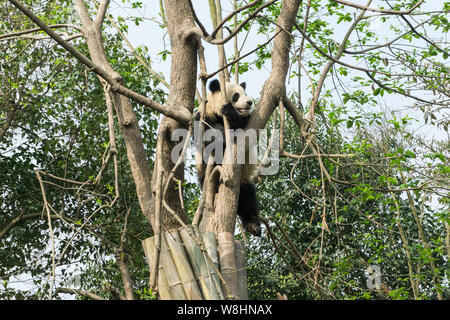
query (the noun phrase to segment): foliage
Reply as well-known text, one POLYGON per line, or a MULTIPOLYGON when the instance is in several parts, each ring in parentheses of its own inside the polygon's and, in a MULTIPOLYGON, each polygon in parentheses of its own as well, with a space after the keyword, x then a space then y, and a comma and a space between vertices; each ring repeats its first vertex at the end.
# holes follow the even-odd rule
MULTIPOLYGON (((1 141, 0 148, 1 211, 0 224, 2 230, 19 216, 24 219, 1 238, 0 273, 4 290, 0 292, 3 298, 14 297, 18 299, 47 297, 48 287, 53 282, 51 241, 39 184, 34 171, 38 170, 71 180, 83 182, 94 180, 101 167, 108 144, 108 122, 102 87, 96 77, 72 57, 49 40, 20 39, 7 41, 1 53, 0 67, 2 74, 1 114, 5 115, 10 107, 15 106, 16 112, 12 124, 1 141), (33 290, 23 290, 29 286, 33 290)), ((114 198, 114 174, 112 165, 107 166, 99 186, 75 188, 69 183, 43 176, 46 196, 52 209, 52 213, 61 217, 52 221, 55 239, 57 264, 55 286, 71 285, 111 297, 108 287, 121 288, 121 278, 114 257, 114 248, 119 247, 125 216, 129 211, 128 225, 132 227, 127 235, 125 248, 137 288, 147 296, 145 289, 148 270, 142 255, 140 240, 151 232, 137 205, 135 188, 131 176, 124 146, 121 142, 118 146, 118 162, 120 178, 119 190, 121 195, 119 203, 110 210, 104 206, 114 198)), ((153 88, 159 81, 150 76, 147 71, 124 50, 121 40, 117 35, 106 34, 105 39, 110 57, 128 87, 163 102, 161 92, 153 88), (149 79, 147 87, 141 85, 143 78, 149 79)), ((7 3, 2 3, 1 30, 19 30, 30 28, 27 21, 7 3)), ((137 107, 143 121, 144 137, 149 153, 154 149, 155 139, 151 132, 157 127, 157 119, 151 111, 137 107)), ((48 24, 67 23, 74 13, 49 6, 42 8, 48 24)), ((76 45, 86 54, 87 50, 83 42, 75 40, 76 45)))
MULTIPOLYGON (((277 292, 285 293, 291 299, 448 299, 448 234, 448 171, 449 167, 448 139, 431 140, 417 132, 418 125, 432 122, 437 133, 448 130, 448 122, 443 115, 448 108, 446 87, 448 70, 447 57, 448 43, 443 43, 443 49, 424 41, 410 28, 409 32, 394 23, 396 16, 383 15, 383 25, 373 28, 377 18, 362 20, 347 44, 345 64, 353 65, 352 61, 362 61, 359 66, 373 71, 357 74, 348 67, 337 63, 332 67, 322 90, 315 130, 318 145, 323 154, 342 154, 350 157, 296 160, 286 157, 281 160, 280 169, 276 176, 267 176, 257 185, 263 214, 280 224, 294 245, 288 246, 282 232, 274 223, 270 223, 273 236, 266 232, 267 239, 250 241, 249 258, 250 293, 252 298, 274 299, 277 292), (382 31, 390 27, 391 39, 398 36, 409 43, 414 42, 416 47, 395 43, 370 51, 370 46, 389 41, 382 37, 382 31), (377 265, 381 271, 381 287, 377 290, 368 287, 368 266, 377 265), (402 114, 393 103, 388 101, 400 101, 400 108, 408 108, 408 114, 402 114), (380 109, 380 102, 389 105, 380 109), (397 99, 402 94, 406 100, 397 99)), ((306 33, 324 53, 336 54, 341 28, 336 25, 354 22, 348 8, 333 2, 311 1, 306 33)), ((293 71, 291 77, 299 81, 304 91, 293 90, 292 97, 300 107, 309 106, 318 78, 329 59, 315 49, 307 42, 301 59, 308 81, 299 77, 299 72, 293 71)), ((296 155, 312 152, 289 117, 286 122, 284 152, 296 155)), ((432 29, 448 32, 448 21, 442 12, 422 13, 432 29)), ((300 10, 297 23, 302 27, 305 20, 305 10, 300 10)), ((407 0, 395 5, 396 10, 404 10, 407 0)), ((297 71, 298 57, 293 56, 292 69, 297 71)), ((302 39, 294 39, 294 48, 301 48, 298 44, 302 39)), ((255 66, 261 65, 260 54, 255 66)), ((261 28, 268 26, 261 22, 261 28)))
MULTIPOLYGON (((425 180, 419 175, 404 181, 403 177, 413 170, 412 159, 430 156, 425 149, 412 154, 405 152, 408 145, 417 145, 419 141, 409 138, 406 142, 392 124, 369 133, 362 129, 350 141, 336 132, 333 138, 327 134, 320 135, 332 124, 327 118, 318 131, 320 146, 325 154, 331 154, 338 150, 346 150, 356 155, 350 158, 324 161, 329 174, 345 184, 330 180, 325 183, 326 209, 322 209, 321 172, 316 159, 301 161, 284 158, 277 176, 266 176, 258 185, 258 193, 264 215, 278 222, 290 238, 298 253, 286 244, 282 231, 272 222, 271 228, 278 240, 275 247, 268 234, 264 240, 250 241, 248 268, 250 282, 249 290, 252 298, 273 299, 278 291, 285 294, 291 299, 412 299, 410 276, 420 284, 421 290, 416 299, 437 299, 435 279, 444 284, 448 276, 448 264, 445 237, 449 214, 445 203, 433 205, 428 198, 431 190, 419 187, 425 180), (367 270, 373 264, 381 269, 382 290, 369 289, 367 284, 369 277, 367 270), (405 193, 388 190, 410 188, 414 208, 420 216, 420 221, 416 221, 405 193), (410 254, 413 270, 409 275, 406 251, 410 254), (420 239, 419 228, 423 229, 426 236, 425 242, 420 239), (391 139, 390 146, 381 140, 387 136, 391 139), (360 143, 365 135, 372 144, 360 143), (276 201, 272 198, 273 190, 278 190, 276 201), (402 241, 402 236, 407 239, 406 247, 402 241)), ((304 146, 303 142, 295 139, 296 129, 292 121, 288 121, 286 131, 286 151, 300 154, 304 146)), ((443 295, 448 297, 449 291, 439 286, 443 295)), ((434 170, 441 164, 435 163, 426 168, 434 170)), ((369 128, 368 123, 363 122, 360 128, 369 128)), ((436 144, 434 148, 443 148, 436 144)))
MULTIPOLYGON (((312 0, 302 2, 293 32, 288 90, 291 100, 304 117, 315 112, 308 135, 304 135, 288 114, 282 125, 279 112, 274 113, 268 127, 283 128, 284 137, 279 170, 276 175, 260 177, 257 186, 262 216, 269 218, 270 228, 262 239, 246 238, 249 291, 251 299, 274 299, 278 291, 293 299, 449 299, 449 179, 448 104, 450 84, 448 58, 449 2, 425 4, 410 15, 368 13, 357 24, 346 42, 342 57, 338 55, 342 38, 361 11, 333 1, 312 0), (379 288, 370 287, 370 265, 380 269, 379 288), (328 70, 331 57, 338 57, 328 70), (426 136, 431 131, 436 137, 426 136)), ((117 299, 117 290, 123 295, 121 274, 116 253, 119 247, 124 254, 134 283, 135 298, 146 300, 157 298, 148 287, 149 270, 142 253, 141 240, 153 234, 140 210, 121 132, 115 127, 118 151, 119 200, 110 208, 116 193, 113 163, 107 165, 98 184, 94 183, 109 150, 108 118, 103 88, 95 75, 47 37, 43 31, 0 38, 2 49, 0 54, 0 299, 68 298, 55 292, 55 287, 67 287, 89 291, 108 299, 117 299), (36 170, 41 174, 48 207, 44 202, 36 170), (52 230, 49 226, 46 208, 50 209, 52 230)), ((153 73, 130 54, 123 39, 109 19, 104 21, 103 40, 109 61, 121 76, 126 87, 163 104, 167 93, 161 89, 162 75, 153 73)), ((81 24, 70 0, 61 2, 27 0, 23 2, 49 25, 71 24, 59 30, 72 37, 71 43, 85 55, 90 56, 86 44, 75 25, 81 24)), ((283 5, 278 1, 263 10, 238 33, 241 51, 249 42, 252 50, 272 36, 283 5)), ((263 86, 263 73, 271 67, 272 45, 261 45, 251 56, 239 62, 239 73, 263 86)), ((159 114, 134 103, 149 161, 153 165, 159 114)), ((0 4, 0 36, 33 28, 33 24, 7 1, 0 4)), ((187 164, 183 184, 184 207, 190 219, 195 214, 200 196, 192 166, 187 164)), ((151 55, 149 47, 141 46, 133 51, 149 65, 152 59, 171 60, 170 47, 151 55)), ((144 25, 147 19, 132 16, 114 17, 121 32, 144 25)), ((386 10, 409 10, 417 1, 373 1, 386 10)), ((263 1, 237 15, 237 25, 262 6, 263 1)), ((155 27, 165 32, 164 9, 155 27)), ((143 2, 129 1, 131 9, 142 10, 143 2)), ((235 28, 231 18, 226 25, 235 28)), ((93 1, 89 10, 97 10, 93 1)))

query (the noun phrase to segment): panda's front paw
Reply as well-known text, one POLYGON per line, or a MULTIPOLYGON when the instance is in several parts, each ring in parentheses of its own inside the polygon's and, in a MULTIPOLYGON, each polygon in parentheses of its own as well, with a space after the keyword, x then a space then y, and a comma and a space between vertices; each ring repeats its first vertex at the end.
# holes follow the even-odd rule
POLYGON ((232 115, 234 111, 233 107, 230 103, 226 103, 228 104, 224 104, 221 108, 221 111, 222 115, 226 116, 228 117, 232 115))
POLYGON ((243 224, 245 230, 254 236, 261 237, 261 229, 259 221, 257 221, 251 220, 253 221, 248 221, 243 224))

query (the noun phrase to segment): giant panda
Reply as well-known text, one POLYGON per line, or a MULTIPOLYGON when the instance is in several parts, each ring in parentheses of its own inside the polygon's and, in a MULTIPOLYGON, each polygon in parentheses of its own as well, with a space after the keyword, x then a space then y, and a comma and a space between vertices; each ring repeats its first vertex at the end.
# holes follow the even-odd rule
MULTIPOLYGON (((223 105, 223 99, 220 88, 220 84, 218 80, 212 80, 209 85, 209 90, 203 118, 205 122, 205 131, 209 128, 216 130, 220 130, 222 139, 223 151, 225 150, 225 141, 223 115, 227 118, 230 128, 235 130, 242 129, 246 127, 252 112, 252 99, 248 97, 245 91, 246 86, 245 82, 240 84, 227 82, 225 83, 226 99, 226 103, 223 105)), ((256 150, 256 141, 253 145, 245 146, 247 159, 242 168, 240 180, 240 189, 237 213, 241 219, 245 230, 255 236, 261 236, 261 231, 255 186, 253 182, 257 174, 257 165, 248 161, 250 150, 256 150)), ((197 161, 196 165, 200 184, 203 186, 205 175, 207 159, 203 159, 203 161, 197 161)), ((215 164, 222 164, 216 158, 215 164)), ((198 112, 197 121, 201 116, 198 112)))

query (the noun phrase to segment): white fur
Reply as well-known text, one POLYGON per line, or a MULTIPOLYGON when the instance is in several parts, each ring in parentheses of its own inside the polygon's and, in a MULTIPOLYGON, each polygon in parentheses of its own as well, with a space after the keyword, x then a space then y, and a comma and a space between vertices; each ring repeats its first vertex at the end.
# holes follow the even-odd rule
POLYGON ((226 85, 226 89, 227 101, 232 103, 233 106, 239 115, 243 117, 249 115, 252 111, 252 104, 248 105, 253 101, 247 95, 245 91, 239 84, 233 83, 227 83, 226 85), (239 93, 239 99, 235 102, 232 101, 232 98, 235 93, 239 93))
MULTIPOLYGON (((226 82, 226 102, 231 102, 237 113, 242 117, 248 116, 252 111, 252 106, 247 103, 252 101, 250 97, 248 97, 245 91, 239 84, 226 82), (235 102, 232 101, 232 98, 235 93, 239 93, 239 99, 235 102)), ((214 113, 220 116, 221 112, 220 109, 224 103, 222 99, 222 94, 220 91, 214 92, 209 91, 207 97, 207 101, 206 112, 210 117, 214 113)))

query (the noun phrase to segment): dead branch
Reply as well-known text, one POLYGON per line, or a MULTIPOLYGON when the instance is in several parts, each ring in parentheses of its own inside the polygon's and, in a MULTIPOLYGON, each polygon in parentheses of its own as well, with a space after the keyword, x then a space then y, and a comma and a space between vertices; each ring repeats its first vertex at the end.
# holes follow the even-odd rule
MULTIPOLYGON (((162 177, 163 173, 162 158, 163 143, 164 132, 161 132, 158 138, 157 145, 157 150, 155 163, 156 183, 153 187, 154 188, 153 192, 155 201, 154 216, 153 227, 155 242, 155 250, 153 254, 152 261, 152 269, 150 275, 150 286, 156 293, 158 290, 157 282, 159 266, 159 262, 161 247, 161 217, 160 219, 162 200, 163 200, 162 185, 162 177)), ((168 184, 170 181, 168 179, 168 184)))

